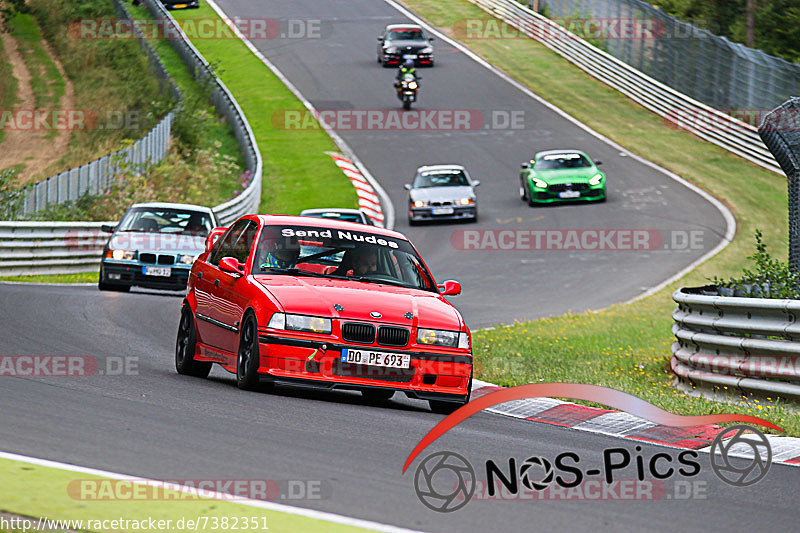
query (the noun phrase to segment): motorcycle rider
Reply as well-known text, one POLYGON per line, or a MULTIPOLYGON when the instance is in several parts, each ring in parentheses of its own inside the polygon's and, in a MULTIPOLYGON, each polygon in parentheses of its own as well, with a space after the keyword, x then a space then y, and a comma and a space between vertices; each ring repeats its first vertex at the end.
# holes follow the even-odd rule
POLYGON ((407 73, 413 75, 416 80, 419 80, 416 73, 415 62, 411 59, 406 59, 404 63, 402 63, 398 69, 396 76, 395 87, 399 88, 400 82, 407 73))

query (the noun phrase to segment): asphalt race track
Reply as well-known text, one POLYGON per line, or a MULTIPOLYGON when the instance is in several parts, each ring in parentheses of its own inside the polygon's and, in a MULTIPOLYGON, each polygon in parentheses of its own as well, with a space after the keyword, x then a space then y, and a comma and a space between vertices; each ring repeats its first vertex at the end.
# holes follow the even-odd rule
MULTIPOLYGON (((700 456, 701 474, 677 480, 703 483, 705 499, 620 502, 519 501, 505 502, 474 501, 455 513, 443 514, 428 510, 416 499, 413 478, 419 458, 404 476, 400 470, 415 444, 443 417, 430 413, 423 402, 393 401, 386 407, 369 406, 355 393, 322 393, 283 388, 275 394, 239 392, 232 376, 216 368, 208 381, 176 375, 171 354, 181 298, 150 293, 98 294, 94 288, 0 286, 0 298, 17 306, 0 306, 0 323, 4 324, 0 354, 90 355, 98 358, 102 370, 109 358, 127 357, 135 375, 22 379, 3 377, 0 389, 0 450, 155 479, 260 479, 320 481, 331 489, 326 499, 283 502, 427 531, 525 531, 546 529, 627 531, 665 529, 686 531, 730 528, 739 531, 769 525, 771 530, 792 530, 797 514, 793 488, 798 473, 793 467, 774 465, 764 480, 750 488, 733 488, 718 480, 710 470, 707 457, 700 456)), ((623 446, 635 454, 634 444, 606 437, 482 413, 463 423, 423 452, 422 459, 434 451, 450 450, 464 455, 478 471, 489 458, 504 466, 512 456, 520 463, 534 454, 551 459, 563 451, 575 451, 587 467, 600 465, 602 449, 623 446)), ((619 479, 635 479, 635 467, 622 470, 619 479)), ((666 449, 645 445, 644 457, 666 449)))
MULTIPOLYGON (((173 354, 181 297, 154 292, 100 293, 93 287, 55 287, 0 284, 0 355, 80 355, 94 357, 103 373, 85 377, 3 378, 0 382, 0 450, 155 479, 262 479, 319 481, 331 489, 320 499, 291 500, 286 503, 404 527, 434 531, 524 531, 549 529, 611 531, 749 529, 793 530, 798 513, 793 491, 797 473, 790 467, 776 464, 759 484, 744 489, 726 485, 715 476, 705 455, 700 455, 701 472, 696 477, 666 479, 666 493, 656 501, 475 501, 455 513, 441 514, 423 507, 414 493, 414 471, 420 459, 402 476, 402 464, 415 445, 442 417, 429 412, 426 403, 397 398, 384 407, 368 405, 355 393, 322 393, 281 387, 275 394, 239 392, 232 376, 216 368, 207 381, 176 375, 173 354), (695 498, 680 498, 676 482, 696 485, 695 498), (129 365, 123 376, 106 371, 121 359, 129 365)), ((523 110, 529 125, 524 131, 418 132, 339 132, 389 192, 398 210, 398 229, 409 232, 439 279, 458 278, 464 283, 466 293, 455 301, 473 327, 601 306, 629 298, 667 278, 713 247, 725 230, 723 218, 707 201, 660 173, 619 153, 540 105, 472 61, 437 41, 437 67, 424 71, 420 108, 523 110), (593 227, 704 231, 703 248, 691 251, 617 252, 456 252, 450 245, 451 231, 471 228, 576 229, 593 227), (577 147, 604 161, 611 196, 606 204, 532 209, 517 199, 518 167, 535 149, 577 147), (419 163, 462 162, 480 181, 480 223, 406 228, 403 186, 419 163)), ((315 40, 278 40, 256 43, 319 108, 395 109, 391 71, 375 65, 375 37, 385 23, 404 20, 388 5, 378 0, 296 0, 292 2, 229 0, 220 3, 232 17, 322 18, 323 38, 315 40)), ((603 449, 623 446, 636 456, 635 443, 482 413, 460 425, 422 453, 447 450, 460 453, 474 465, 481 479, 486 459, 504 466, 512 456, 520 463, 532 455, 552 459, 563 451, 575 451, 587 467, 600 465, 603 449)), ((658 451, 677 457, 678 451, 644 445, 641 454, 647 459, 658 451)), ((617 479, 635 479, 636 468, 628 467, 617 479)))
MULTIPOLYGON (((396 229, 410 235, 437 279, 459 279, 465 292, 454 301, 472 328, 588 309, 597 309, 628 299, 665 280, 716 246, 727 229, 723 217, 708 201, 654 169, 626 156, 541 104, 438 38, 435 45, 436 67, 418 69, 422 77, 419 102, 410 113, 467 110, 490 125, 513 113, 522 118, 523 129, 480 129, 465 131, 356 131, 345 126, 337 130, 391 197, 397 213, 396 229), (664 233, 666 242, 681 238, 670 232, 698 232, 702 240, 696 250, 608 251, 525 250, 457 251, 451 243, 452 232, 480 229, 566 230, 594 228, 656 230, 664 233), (607 178, 609 198, 606 203, 532 208, 519 199, 519 166, 539 150, 579 148, 600 161, 607 178), (418 165, 440 163, 462 163, 482 185, 477 189, 480 222, 408 227, 406 217, 407 199, 403 184, 410 182, 418 165)), ((276 18, 287 35, 298 34, 301 22, 319 18, 318 31, 308 30, 309 37, 251 41, 285 75, 318 110, 402 110, 393 90, 394 69, 382 68, 376 61, 376 38, 386 24, 408 20, 383 0, 299 0, 290 2, 241 0, 222 0, 217 3, 231 19, 276 18)), ((274 123, 283 123, 281 117, 273 117, 274 123)))

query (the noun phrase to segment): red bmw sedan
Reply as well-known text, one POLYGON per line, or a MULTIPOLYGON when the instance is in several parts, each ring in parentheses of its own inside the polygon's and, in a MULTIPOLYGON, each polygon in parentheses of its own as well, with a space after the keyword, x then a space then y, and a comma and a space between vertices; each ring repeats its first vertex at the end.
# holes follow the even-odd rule
POLYGON ((179 374, 207 377, 214 362, 234 374, 241 389, 268 388, 275 383, 358 390, 370 401, 385 401, 398 391, 410 397, 428 401, 433 412, 449 413, 469 401, 472 376, 471 333, 457 309, 443 297, 461 293, 460 283, 451 280, 438 285, 414 246, 401 233, 352 223, 296 216, 246 215, 227 228, 217 228, 209 234, 205 251, 194 263, 189 278, 189 290, 182 309, 176 344, 176 368, 179 374))

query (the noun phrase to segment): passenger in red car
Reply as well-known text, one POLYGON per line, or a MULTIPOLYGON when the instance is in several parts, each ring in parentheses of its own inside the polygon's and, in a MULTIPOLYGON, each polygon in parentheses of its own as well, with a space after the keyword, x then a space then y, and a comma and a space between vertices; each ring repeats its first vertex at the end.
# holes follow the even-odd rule
POLYGON ((354 262, 353 269, 353 276, 363 276, 376 271, 377 270, 378 260, 377 254, 373 249, 364 248, 359 250, 354 262))

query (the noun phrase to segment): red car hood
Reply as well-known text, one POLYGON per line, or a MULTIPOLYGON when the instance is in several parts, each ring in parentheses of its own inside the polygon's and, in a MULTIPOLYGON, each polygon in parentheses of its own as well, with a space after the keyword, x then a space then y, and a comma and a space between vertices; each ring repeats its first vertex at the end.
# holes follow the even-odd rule
POLYGON ((317 278, 298 278, 282 275, 273 276, 259 275, 254 278, 276 298, 287 313, 323 316, 352 320, 382 322, 456 331, 461 330, 461 319, 456 309, 439 295, 431 292, 387 285, 354 281, 317 278), (378 319, 371 316, 370 312, 379 312, 383 317, 378 319), (403 316, 409 312, 414 316, 411 320, 403 316), (336 311, 336 303, 344 310, 336 311))

